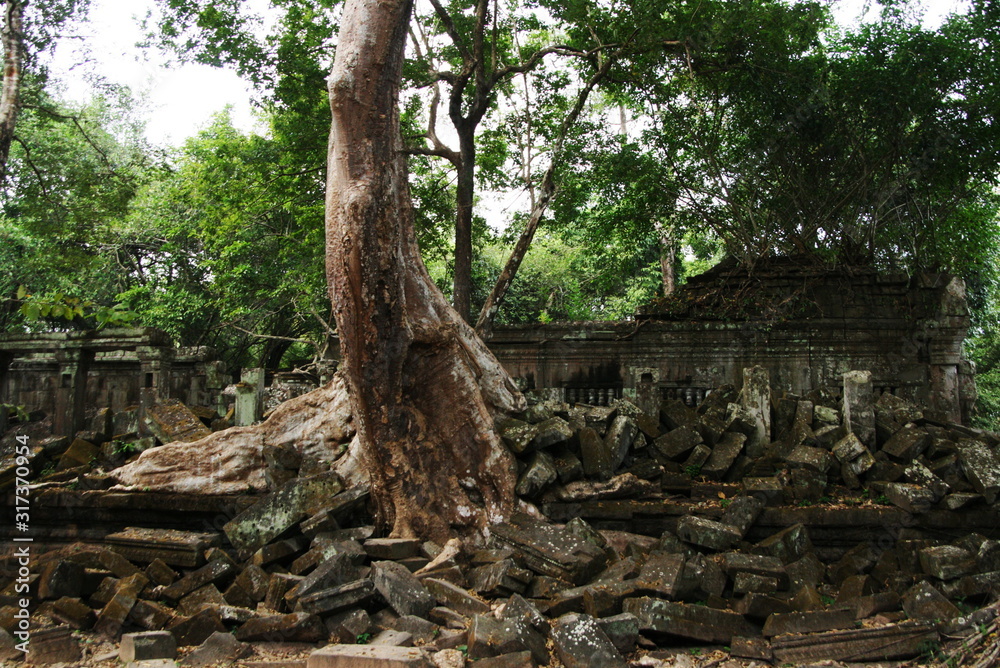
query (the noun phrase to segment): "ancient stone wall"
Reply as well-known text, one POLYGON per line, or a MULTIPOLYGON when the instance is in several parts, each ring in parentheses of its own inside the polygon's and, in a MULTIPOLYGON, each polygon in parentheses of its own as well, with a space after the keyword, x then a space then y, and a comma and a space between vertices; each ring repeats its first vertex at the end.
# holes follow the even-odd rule
POLYGON ((675 300, 652 309, 633 322, 600 322, 498 327, 488 344, 509 372, 530 388, 561 388, 565 400, 602 404, 624 395, 645 406, 655 405, 663 398, 680 398, 695 406, 709 389, 724 384, 742 385, 742 368, 760 365, 769 370, 771 387, 799 395, 824 386, 840 387, 842 374, 853 369, 870 370, 877 395, 886 390, 927 407, 940 418, 958 422, 967 418, 976 395, 971 365, 962 358, 962 344, 968 329, 968 312, 962 280, 945 274, 885 277, 869 272, 831 274, 812 269, 782 268, 782 272, 753 277, 745 272, 717 273, 691 282, 675 300))
MULTIPOLYGON (((557 388, 561 400, 604 405, 624 395, 650 411, 663 399, 680 398, 693 407, 710 389, 725 384, 742 385, 742 369, 760 365, 769 371, 771 388, 800 395, 822 387, 841 387, 843 372, 856 369, 870 370, 876 395, 884 391, 915 401, 943 420, 966 423, 976 396, 971 366, 961 355, 969 322, 963 281, 950 275, 886 276, 869 271, 828 272, 786 263, 754 274, 722 268, 692 280, 674 298, 653 306, 633 321, 553 324, 497 327, 488 344, 510 373, 527 388, 557 388)), ((229 379, 207 349, 175 349, 166 334, 154 329, 2 337, 0 341, 0 401, 61 414, 74 405, 120 409, 139 402, 142 391, 200 406, 214 406, 229 379)))
POLYGON ((176 348, 166 334, 154 328, 139 328, 81 332, 65 332, 34 335, 10 335, 0 338, 0 401, 24 407, 29 410, 41 410, 53 416, 54 431, 69 433, 79 426, 87 409, 108 407, 117 412, 139 403, 145 393, 151 399, 177 398, 191 405, 204 406, 214 405, 221 391, 229 381, 222 363, 215 360, 215 352, 207 348, 176 348))

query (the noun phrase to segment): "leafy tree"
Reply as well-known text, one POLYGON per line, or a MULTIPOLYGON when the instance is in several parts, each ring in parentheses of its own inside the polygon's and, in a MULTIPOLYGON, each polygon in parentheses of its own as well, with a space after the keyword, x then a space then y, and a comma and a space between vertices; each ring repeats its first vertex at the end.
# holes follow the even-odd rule
POLYGON ((15 293, 20 285, 42 303, 59 295, 108 307, 115 303, 117 294, 128 285, 127 274, 123 269, 125 249, 113 243, 127 215, 132 198, 158 168, 158 157, 143 140, 141 124, 130 116, 131 98, 125 90, 116 97, 99 99, 82 106, 63 106, 45 95, 40 98, 42 104, 26 108, 18 124, 18 141, 13 145, 10 157, 10 177, 4 186, 0 219, 0 293, 6 296, 0 324, 5 331, 25 326, 15 293))
POLYGON ((36 0, 30 3, 23 0, 5 0, 0 35, 4 60, 4 69, 0 101, 0 187, 6 179, 10 147, 15 138, 18 118, 23 106, 34 102, 38 91, 44 87, 47 75, 43 56, 52 49, 58 37, 63 34, 68 26, 84 18, 89 8, 89 0, 36 0))
POLYGON ((136 200, 125 236, 136 251, 131 263, 134 284, 121 296, 126 304, 186 345, 209 344, 220 350, 231 364, 277 367, 294 343, 307 343, 316 351, 324 348, 328 333, 329 307, 324 285, 322 253, 323 179, 319 170, 289 164, 282 152, 287 144, 276 131, 274 140, 242 133, 234 128, 227 113, 222 113, 213 124, 186 143, 171 174, 149 185, 136 200))

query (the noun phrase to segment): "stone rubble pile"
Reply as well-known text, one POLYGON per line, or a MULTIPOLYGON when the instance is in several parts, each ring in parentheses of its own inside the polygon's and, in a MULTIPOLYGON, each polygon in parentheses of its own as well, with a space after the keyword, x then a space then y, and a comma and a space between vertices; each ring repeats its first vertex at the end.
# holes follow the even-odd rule
MULTIPOLYGON (((119 642, 122 660, 174 659, 182 647, 182 666, 247 660, 252 642, 316 643, 307 666, 479 666, 658 666, 678 651, 724 652, 727 658, 800 665, 828 659, 855 663, 932 656, 948 640, 984 640, 998 625, 993 601, 1000 585, 1000 539, 994 503, 1000 490, 1000 439, 990 433, 928 420, 917 407, 888 393, 873 398, 868 373, 845 373, 844 388, 772 398, 764 370, 748 368, 742 392, 721 386, 695 408, 679 400, 664 400, 656 411, 622 400, 609 407, 564 404, 559 396, 538 393, 524 415, 497 423, 504 441, 519 458, 518 494, 527 502, 523 512, 492 528, 488 544, 478 547, 378 537, 370 523, 367 488, 345 486, 337 473, 305 471, 293 452, 270 452, 272 492, 228 522, 221 534, 129 528, 107 536, 100 547, 78 543, 37 557, 32 585, 37 617, 55 625, 33 637, 34 662, 78 661, 80 646, 70 630, 92 631, 119 642)), ((0 627, 14 628, 11 577, 0 599, 0 627)))

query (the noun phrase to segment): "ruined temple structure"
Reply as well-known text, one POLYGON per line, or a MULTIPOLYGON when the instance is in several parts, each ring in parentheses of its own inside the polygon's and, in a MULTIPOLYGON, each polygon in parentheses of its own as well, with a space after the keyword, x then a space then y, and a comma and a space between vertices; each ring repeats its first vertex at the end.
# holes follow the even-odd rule
POLYGON ((88 409, 109 408, 116 413, 141 402, 175 398, 194 406, 214 406, 218 395, 229 382, 222 363, 215 360, 215 352, 205 347, 176 348, 169 336, 156 328, 131 328, 91 331, 76 331, 35 334, 6 335, 0 338, 0 402, 45 412, 53 418, 53 433, 69 435, 83 428, 88 409))
POLYGON ((644 309, 634 321, 575 323, 498 327, 488 344, 508 370, 528 388, 562 387, 565 401, 603 405, 624 395, 649 410, 663 399, 681 398, 691 407, 700 402, 708 390, 728 383, 740 387, 743 368, 759 365, 769 370, 771 386, 800 396, 823 387, 838 387, 843 373, 852 369, 870 369, 876 394, 886 391, 918 403, 943 420, 967 423, 976 395, 972 365, 961 355, 969 320, 963 280, 947 274, 883 275, 868 269, 831 271, 785 259, 751 273, 725 264, 690 280, 676 295, 644 309))
MULTIPOLYGON (((771 387, 799 396, 823 387, 840 388, 842 373, 854 369, 870 370, 876 394, 887 391, 920 404, 939 420, 967 423, 976 396, 972 365, 961 357, 969 322, 963 280, 946 274, 882 275, 870 270, 825 270, 786 259, 750 273, 724 264, 689 281, 675 296, 647 308, 633 320, 620 322, 563 323, 497 327, 487 343, 509 372, 527 389, 558 388, 566 402, 604 405, 623 396, 652 412, 662 399, 679 398, 694 407, 711 388, 727 384, 741 386, 743 368, 761 366, 769 370, 771 387)), ((224 407, 220 394, 232 379, 206 348, 176 348, 162 331, 147 329, 0 336, 0 401, 53 414, 55 432, 69 434, 80 427, 86 407, 108 407, 115 411, 148 400, 174 398, 193 406, 224 407)), ((271 407, 262 396, 262 370, 245 371, 236 391, 254 385, 258 410, 271 407)), ((281 387, 273 396, 289 398, 309 389, 281 387)))

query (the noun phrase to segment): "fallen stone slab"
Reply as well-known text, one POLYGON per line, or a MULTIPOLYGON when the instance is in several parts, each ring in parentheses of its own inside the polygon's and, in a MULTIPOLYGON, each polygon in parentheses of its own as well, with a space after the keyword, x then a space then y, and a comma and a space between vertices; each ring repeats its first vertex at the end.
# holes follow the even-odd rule
POLYGON ((721 480, 731 468, 736 460, 742 452, 747 439, 747 435, 736 432, 725 432, 714 446, 708 460, 702 465, 700 474, 711 480, 721 480))
POLYGON ((847 661, 853 664, 885 660, 906 659, 919 655, 938 642, 939 636, 933 625, 928 623, 904 623, 897 625, 837 631, 805 635, 787 635, 774 638, 771 642, 771 650, 776 662, 800 665, 823 661, 847 661))
POLYGON ((46 564, 42 567, 36 582, 38 598, 42 600, 51 600, 66 597, 74 598, 80 596, 84 569, 81 564, 68 560, 58 560, 46 564))
POLYGON ((82 653, 78 642, 71 634, 71 630, 65 626, 60 626, 54 628, 34 631, 31 635, 25 660, 29 664, 73 664, 82 660, 82 653))
POLYGON ((631 654, 635 650, 639 635, 639 619, 629 613, 623 613, 600 618, 595 618, 598 625, 619 652, 623 655, 631 654))
POLYGON ((149 631, 141 633, 129 633, 122 636, 119 648, 119 659, 123 662, 127 663, 135 661, 140 661, 160 659, 175 659, 177 655, 177 644, 175 638, 167 631, 149 631))
POLYGON ((562 579, 575 584, 583 584, 602 570, 607 562, 608 556, 603 549, 563 528, 522 515, 517 515, 508 522, 495 525, 491 528, 493 537, 504 544, 519 550, 524 556, 525 565, 537 573, 562 579))
POLYGON ((485 615, 477 615, 472 618, 468 633, 468 658, 475 660, 528 650, 536 663, 548 663, 548 653, 545 636, 520 619, 499 619, 485 615))
POLYGON ((687 542, 698 546, 717 551, 727 550, 742 539, 742 535, 739 530, 729 525, 707 518, 688 515, 680 519, 677 524, 677 536, 687 542))
POLYGON ((324 501, 335 496, 343 490, 343 481, 334 471, 309 477, 293 479, 254 505, 242 512, 225 525, 223 529, 233 546, 243 554, 248 554, 269 543, 303 520, 311 516, 323 507, 324 501))
POLYGON ((573 613, 557 618, 552 624, 551 638, 557 656, 566 668, 626 668, 627 663, 614 645, 595 620, 587 615, 573 613))
POLYGON ((171 601, 178 601, 185 596, 206 585, 222 581, 235 576, 238 571, 238 567, 230 561, 223 559, 217 559, 185 576, 173 584, 161 590, 160 595, 164 598, 171 601))
POLYGON ((759 629, 749 622, 740 614, 697 605, 678 603, 647 597, 625 600, 623 607, 624 612, 632 614, 638 618, 641 631, 682 637, 704 642, 728 645, 734 636, 759 636, 759 629))
POLYGON ((77 631, 91 629, 96 620, 95 612, 79 598, 64 597, 50 603, 44 612, 55 621, 64 623, 77 631))
POLYGON ((424 652, 417 648, 363 645, 329 645, 313 652, 307 660, 307 668, 434 668, 430 660, 424 652))
POLYGON ((529 570, 518 567, 512 559, 504 559, 494 563, 484 565, 471 570, 468 577, 469 584, 471 589, 481 595, 493 598, 505 598, 515 594, 523 594, 534 576, 529 570))
POLYGON ((310 613, 298 612, 282 615, 278 615, 253 619, 242 625, 234 634, 236 639, 245 642, 255 641, 315 643, 327 639, 327 631, 325 626, 318 616, 310 613))
POLYGON ((419 617, 425 617, 435 605, 435 600, 424 585, 404 566, 392 561, 377 561, 372 563, 372 577, 375 588, 390 607, 400 615, 413 615, 419 617))
POLYGON ((248 657, 253 654, 253 649, 248 643, 239 642, 232 633, 215 632, 199 646, 184 657, 183 663, 186 668, 203 668, 215 665, 224 664, 248 657))
POLYGON ((94 627, 96 631, 114 640, 118 640, 124 624, 137 600, 139 594, 150 582, 144 574, 138 573, 120 581, 116 587, 114 595, 98 616, 94 627))
POLYGON ((226 629, 217 610, 207 608, 190 617, 178 619, 165 629, 175 637, 178 647, 200 645, 214 632, 225 632, 226 629))
POLYGON ((969 439, 964 439, 957 442, 958 457, 966 477, 978 493, 982 495, 990 505, 994 504, 1000 491, 1000 457, 984 441, 969 439))
POLYGON ((921 581, 906 591, 902 599, 902 607, 910 619, 924 621, 936 621, 953 619, 961 615, 959 609, 952 603, 936 588, 927 581, 921 581))
POLYGON ((421 541, 417 539, 370 538, 365 540, 362 546, 366 554, 373 560, 388 560, 395 561, 418 556, 421 548, 421 541))
POLYGON ((183 531, 171 529, 151 529, 139 527, 128 527, 122 531, 107 535, 103 540, 112 550, 130 561, 150 564, 159 560, 162 564, 188 568, 194 568, 202 565, 205 560, 203 555, 209 548, 221 546, 221 540, 218 534, 183 531))
POLYGON ((350 583, 319 591, 313 594, 300 598, 296 606, 297 610, 321 615, 336 613, 365 603, 378 595, 373 581, 370 577, 350 583))
POLYGON ((441 605, 448 607, 461 614, 471 617, 478 614, 485 614, 490 612, 490 605, 475 597, 467 591, 450 582, 435 578, 426 578, 421 581, 427 589, 441 605))
POLYGON ((853 610, 845 609, 806 611, 808 612, 793 612, 781 614, 773 614, 768 617, 762 632, 764 636, 769 638, 790 633, 812 633, 850 628, 854 626, 855 614, 853 610))
POLYGON ((202 422, 187 406, 177 399, 168 398, 160 401, 146 409, 144 420, 152 433, 164 444, 175 442, 195 442, 212 434, 211 430, 205 426, 202 422))

